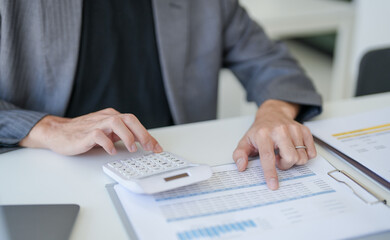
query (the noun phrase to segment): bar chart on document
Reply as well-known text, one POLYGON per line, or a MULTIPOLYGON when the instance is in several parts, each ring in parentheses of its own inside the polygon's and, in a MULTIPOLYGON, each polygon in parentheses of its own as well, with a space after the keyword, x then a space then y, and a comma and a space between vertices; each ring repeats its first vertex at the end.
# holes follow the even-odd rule
POLYGON ((278 238, 305 238, 314 236, 318 239, 324 239, 352 237, 356 234, 379 231, 390 228, 388 221, 383 221, 390 218, 390 210, 383 206, 374 206, 368 207, 359 199, 327 176, 326 172, 333 169, 324 159, 318 158, 308 164, 295 167, 287 171, 278 171, 280 189, 276 191, 268 190, 259 161, 251 161, 247 170, 243 172, 238 172, 234 164, 218 166, 213 168, 214 172, 213 177, 206 181, 196 184, 150 196, 142 196, 130 193, 119 185, 115 186, 117 194, 137 235, 141 239, 178 239, 182 240, 197 239, 257 239, 261 236, 267 239, 278 238), (347 221, 355 221, 351 228, 343 227, 347 221), (335 231, 329 231, 329 227, 333 227, 335 231), (320 228, 326 224, 327 228, 320 228), (153 226, 148 225, 153 221, 153 226), (370 221, 366 219, 375 219, 370 221))

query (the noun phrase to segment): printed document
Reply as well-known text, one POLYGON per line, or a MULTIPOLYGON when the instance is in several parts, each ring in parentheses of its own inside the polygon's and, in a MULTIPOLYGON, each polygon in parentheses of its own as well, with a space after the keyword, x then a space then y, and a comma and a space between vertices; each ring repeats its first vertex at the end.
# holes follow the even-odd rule
POLYGON ((305 123, 310 129, 315 136, 347 155, 384 179, 390 183, 390 108, 383 109, 346 117, 315 121, 305 123))
POLYGON ((227 239, 334 239, 347 238, 390 230, 390 209, 382 203, 371 205, 365 203, 353 194, 350 189, 328 176, 327 172, 335 169, 322 157, 317 157, 304 166, 296 166, 286 171, 278 171, 280 183, 280 189, 273 191, 268 189, 258 159, 250 162, 246 171, 238 172, 234 164, 230 164, 213 167, 214 174, 209 180, 192 185, 153 195, 141 195, 132 193, 117 184, 114 188, 126 213, 139 239, 173 239, 186 240, 227 239))

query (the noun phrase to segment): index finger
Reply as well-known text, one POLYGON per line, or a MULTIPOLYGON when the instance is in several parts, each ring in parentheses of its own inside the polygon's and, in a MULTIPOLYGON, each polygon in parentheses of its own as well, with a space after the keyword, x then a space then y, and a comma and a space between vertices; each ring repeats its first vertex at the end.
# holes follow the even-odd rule
POLYGON ((278 189, 279 185, 277 173, 276 171, 274 146, 273 141, 267 136, 256 136, 256 144, 258 148, 260 159, 261 164, 263 169, 264 176, 266 180, 268 188, 272 190, 274 190, 278 189))
POLYGON ((124 122, 141 144, 145 150, 149 151, 153 151, 158 153, 163 151, 163 150, 156 140, 150 134, 134 115, 130 114, 122 114, 121 116, 124 122))

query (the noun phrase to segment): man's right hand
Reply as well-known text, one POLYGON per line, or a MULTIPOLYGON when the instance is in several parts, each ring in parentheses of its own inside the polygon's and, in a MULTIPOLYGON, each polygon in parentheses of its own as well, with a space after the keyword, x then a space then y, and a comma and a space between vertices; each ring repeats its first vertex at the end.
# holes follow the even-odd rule
POLYGON ((88 151, 95 146, 102 146, 106 152, 112 155, 116 153, 114 142, 122 140, 128 151, 133 152, 138 151, 135 142, 139 142, 145 150, 149 151, 160 152, 164 151, 158 143, 148 132, 135 116, 131 114, 122 114, 111 108, 103 110, 71 119, 53 116, 49 115, 40 120, 32 129, 28 135, 18 144, 23 147, 42 148, 50 149, 53 151, 65 155, 77 155, 88 151))

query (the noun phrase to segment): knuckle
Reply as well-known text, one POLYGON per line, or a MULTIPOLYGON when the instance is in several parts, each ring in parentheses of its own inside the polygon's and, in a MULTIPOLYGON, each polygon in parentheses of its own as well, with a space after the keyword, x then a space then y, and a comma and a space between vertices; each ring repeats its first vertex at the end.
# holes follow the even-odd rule
POLYGON ((279 169, 285 171, 283 170, 288 170, 289 169, 289 165, 285 164, 282 162, 281 162, 278 166, 279 169))
POLYGON ((114 125, 120 123, 121 122, 121 118, 119 116, 115 115, 116 116, 112 116, 109 118, 109 122, 114 125))
POLYGON ((104 109, 104 112, 112 114, 114 114, 118 112, 113 108, 108 108, 104 109))
POLYGON ((132 122, 132 118, 127 114, 124 114, 122 117, 123 121, 128 122, 126 123, 131 123, 132 122))
POLYGON ((138 118, 133 114, 124 114, 123 116, 124 120, 130 123, 134 123, 138 121, 138 118))
POLYGON ((302 165, 306 164, 308 160, 307 159, 305 160, 301 160, 296 163, 296 165, 302 165))
POLYGON ((283 158, 282 160, 285 165, 291 166, 298 162, 299 160, 299 158, 297 154, 293 154, 283 158))
POLYGON ((101 134, 101 130, 99 129, 96 129, 92 130, 91 134, 94 139, 98 138, 101 134))
POLYGON ((300 124, 295 123, 291 123, 290 125, 289 123, 289 128, 296 132, 297 132, 301 131, 301 127, 300 124))
POLYGON ((282 124, 277 126, 274 128, 274 133, 279 135, 284 136, 289 132, 289 128, 286 124, 282 124))
POLYGON ((300 158, 298 154, 295 154, 291 156, 290 163, 294 164, 300 160, 300 158))
POLYGON ((257 135, 261 137, 266 137, 270 136, 271 132, 270 129, 263 127, 264 128, 259 128, 257 131, 257 135))
POLYGON ((301 125, 301 130, 304 134, 311 135, 311 131, 310 130, 307 126, 303 125, 301 125))
POLYGON ((139 139, 142 144, 145 144, 151 141, 152 141, 152 137, 146 132, 144 132, 140 134, 139 139))
POLYGON ((307 155, 301 157, 294 163, 300 165, 305 164, 308 160, 308 159, 307 155))
POLYGON ((317 156, 317 152, 315 151, 308 153, 309 157, 308 155, 309 159, 312 159, 316 157, 317 156))
POLYGON ((126 114, 127 117, 132 120, 138 120, 138 118, 133 114, 126 114))
POLYGON ((286 170, 290 168, 298 162, 293 161, 290 159, 282 158, 280 161, 280 166, 281 170, 286 170))
POLYGON ((283 159, 283 165, 286 166, 287 166, 287 168, 295 164, 297 161, 293 161, 290 157, 290 159, 283 159))

